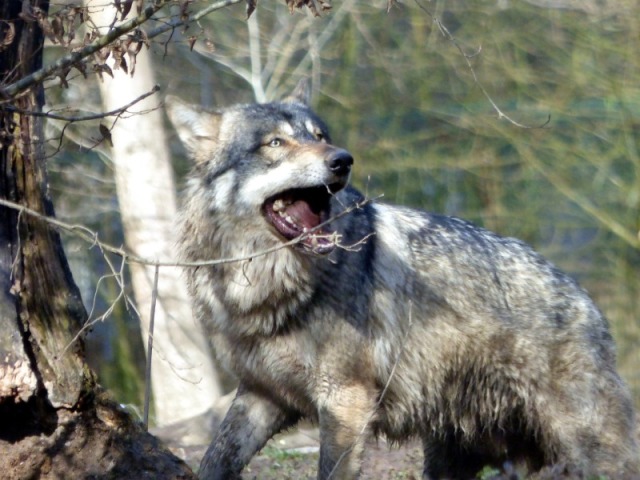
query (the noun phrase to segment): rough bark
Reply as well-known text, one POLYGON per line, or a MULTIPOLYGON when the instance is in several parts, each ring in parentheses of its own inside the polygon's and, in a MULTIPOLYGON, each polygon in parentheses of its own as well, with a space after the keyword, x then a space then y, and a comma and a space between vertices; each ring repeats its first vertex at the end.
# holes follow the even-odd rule
MULTIPOLYGON (((38 218, 5 204, 0 206, 0 474, 5 479, 114 478, 167 479, 196 478, 187 466, 159 445, 157 441, 101 393, 84 361, 83 341, 76 336, 86 318, 86 313, 68 267, 58 233, 38 218)), ((27 207, 43 216, 52 217, 54 213, 47 185, 41 118, 16 111, 41 112, 44 91, 39 86, 16 98, 0 98, 0 199, 27 207)), ((0 82, 5 83, 27 75, 42 64, 43 34, 28 14, 38 8, 46 14, 48 7, 47 0, 0 1, 0 82)))
MULTIPOLYGON (((81 341, 73 341, 86 316, 78 290, 72 279, 58 233, 39 220, 10 209, 0 207, 1 232, 0 237, 0 281, 2 300, 0 326, 3 330, 0 357, 0 392, 11 395, 18 392, 23 400, 34 394, 45 396, 53 407, 71 407, 77 404, 91 377, 83 362, 83 347, 81 341)), ((0 133, 2 140, 0 151, 0 181, 2 198, 23 205, 44 215, 53 216, 53 208, 47 188, 42 139, 42 121, 37 117, 12 112, 3 108, 0 112, 0 133)), ((2 81, 26 75, 41 65, 43 38, 36 22, 26 22, 18 17, 22 9, 21 2, 3 2, 0 8, 0 17, 13 25, 15 36, 13 42, 0 51, 0 77, 2 81)), ((43 102, 42 88, 36 88, 13 100, 11 105, 24 111, 38 111, 43 102)), ((48 7, 46 0, 33 0, 30 5, 46 11, 48 7)))

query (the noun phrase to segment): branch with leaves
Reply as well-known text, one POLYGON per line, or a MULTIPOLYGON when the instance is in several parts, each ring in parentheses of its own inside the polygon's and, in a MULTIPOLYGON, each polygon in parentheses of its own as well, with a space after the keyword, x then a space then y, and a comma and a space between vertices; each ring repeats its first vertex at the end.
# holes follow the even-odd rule
MULTIPOLYGON (((166 6, 175 2, 175 0, 156 0, 139 10, 136 16, 110 28, 106 34, 95 38, 90 34, 85 40, 92 40, 83 46, 74 49, 68 54, 35 72, 7 85, 0 85, 0 101, 5 101, 23 94, 30 89, 50 78, 58 76, 64 86, 67 75, 74 67, 86 76, 86 69, 83 63, 85 59, 111 46, 110 50, 116 58, 116 64, 127 68, 123 58, 126 52, 135 66, 135 56, 145 43, 148 47, 149 39, 190 22, 195 21, 215 11, 234 4, 239 3, 243 0, 222 0, 206 7, 192 16, 187 9, 190 2, 186 0, 180 1, 180 14, 164 25, 153 30, 147 34, 139 27, 151 19, 159 11, 166 6), (124 47, 114 49, 113 45, 124 35, 128 35, 124 47)), ((57 26, 61 21, 47 22, 34 12, 29 20, 39 22, 45 33, 55 43, 67 44, 71 41, 61 38, 62 25, 57 26)), ((320 11, 330 10, 331 6, 327 0, 285 0, 291 11, 305 7, 309 8, 315 15, 320 15, 316 2, 320 4, 320 11)), ((115 1, 122 17, 129 13, 132 3, 115 1)), ((257 0, 245 0, 247 5, 247 17, 251 15, 256 8, 257 0)), ((4 22, 8 24, 7 28, 8 34, 4 35, 3 43, 13 41, 11 34, 12 23, 4 22)), ((97 73, 108 72, 103 61, 95 66, 97 73)), ((81 10, 73 12, 73 18, 83 15, 81 10)))
MULTIPOLYGON (((11 84, 0 87, 0 99, 10 99, 23 93, 53 76, 57 76, 62 72, 68 72, 73 67, 79 68, 82 73, 84 68, 80 67, 81 61, 109 45, 122 36, 134 30, 147 21, 159 10, 171 1, 169 0, 158 0, 153 4, 146 6, 137 16, 110 29, 108 33, 94 40, 83 47, 78 49, 35 72, 22 78, 11 84)), ((140 32, 141 38, 145 37, 140 32)))

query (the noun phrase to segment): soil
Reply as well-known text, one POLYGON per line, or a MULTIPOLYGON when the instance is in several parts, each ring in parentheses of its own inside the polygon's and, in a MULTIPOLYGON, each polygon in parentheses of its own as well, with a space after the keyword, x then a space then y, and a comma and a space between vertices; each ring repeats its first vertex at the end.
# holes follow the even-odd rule
MULTIPOLYGON (((276 437, 251 462, 243 471, 243 480, 315 480, 317 474, 318 450, 315 446, 288 448, 276 437)), ((411 442, 398 447, 389 447, 382 439, 377 442, 370 442, 366 447, 360 480, 422 480, 423 453, 419 442, 411 442)), ((582 480, 589 478, 606 480, 603 477, 588 477, 577 471, 570 470, 561 465, 546 467, 541 471, 531 475, 508 466, 503 470, 486 468, 475 477, 481 480, 582 480)), ((172 451, 182 458, 196 471, 199 463, 206 450, 205 446, 172 448, 172 451)))
POLYGON ((102 398, 94 401, 82 411, 51 410, 31 404, 21 406, 0 404, 0 477, 4 480, 20 480, 33 479, 56 480, 80 479, 95 480, 117 479, 154 480, 179 480, 196 479, 195 475, 187 465, 173 454, 114 403, 102 398), (36 418, 33 413, 39 410, 36 418))
MULTIPOLYGON (((46 480, 71 479, 103 480, 110 479, 145 480, 196 480, 194 472, 206 450, 206 445, 166 447, 116 404, 104 398, 96 398, 82 411, 41 411, 35 421, 36 404, 21 407, 0 404, 0 479, 11 480, 42 479, 46 480)), ((276 437, 255 457, 243 473, 243 480, 307 480, 316 478, 318 455, 318 433, 315 428, 307 427, 276 437)), ((422 449, 417 441, 403 446, 391 448, 382 440, 366 445, 361 480, 418 480, 422 478, 422 449)), ((526 478, 542 480, 580 478, 584 476, 558 466, 546 469, 530 478, 520 472, 488 470, 481 472, 478 478, 485 480, 515 480, 526 478)))
MULTIPOLYGON (((278 447, 277 440, 269 443, 261 453, 257 455, 245 469, 243 475, 243 480, 315 480, 317 477, 318 447, 303 447, 289 450, 278 447)), ((422 480, 422 452, 420 447, 416 442, 397 448, 389 448, 382 442, 372 443, 367 446, 360 480, 422 480)), ((172 448, 172 451, 182 458, 195 470, 207 447, 192 447, 172 448)))

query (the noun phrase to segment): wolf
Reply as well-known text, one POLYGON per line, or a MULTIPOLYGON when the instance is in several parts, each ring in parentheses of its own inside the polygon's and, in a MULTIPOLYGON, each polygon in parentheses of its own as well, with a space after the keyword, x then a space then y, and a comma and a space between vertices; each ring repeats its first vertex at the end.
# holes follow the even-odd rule
POLYGON ((577 283, 519 240, 503 237, 458 218, 373 201, 348 184, 354 159, 348 151, 333 144, 326 124, 309 108, 308 88, 300 84, 289 97, 273 103, 237 105, 211 111, 167 97, 167 112, 194 163, 179 220, 180 248, 196 318, 202 322, 220 363, 239 378, 237 394, 201 464, 198 476, 203 479, 237 479, 250 460, 274 434, 306 418, 318 423, 320 435, 318 479, 357 479, 367 438, 381 434, 394 443, 417 437, 424 443, 424 479, 468 479, 487 466, 503 467, 507 461, 531 472, 556 464, 622 479, 639 474, 631 396, 616 370, 615 346, 605 318, 577 283))

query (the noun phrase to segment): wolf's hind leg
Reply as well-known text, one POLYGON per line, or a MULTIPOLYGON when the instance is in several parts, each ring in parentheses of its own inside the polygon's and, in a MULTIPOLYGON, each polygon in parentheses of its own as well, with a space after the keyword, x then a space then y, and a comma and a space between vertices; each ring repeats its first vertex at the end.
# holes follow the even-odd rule
MULTIPOLYGON (((638 453, 635 441, 633 414, 631 400, 617 378, 599 388, 585 389, 577 393, 567 388, 563 396, 540 404, 537 409, 540 423, 542 440, 546 445, 555 461, 576 467, 589 475, 603 475, 613 478, 638 478, 638 453)), ((572 385, 576 391, 576 381, 572 385)))
POLYGON ((229 480, 240 479, 242 470, 249 462, 255 453, 261 449, 271 437, 279 431, 296 423, 300 416, 297 412, 285 410, 270 400, 247 390, 240 384, 237 394, 216 435, 201 462, 198 474, 201 480, 229 480))

